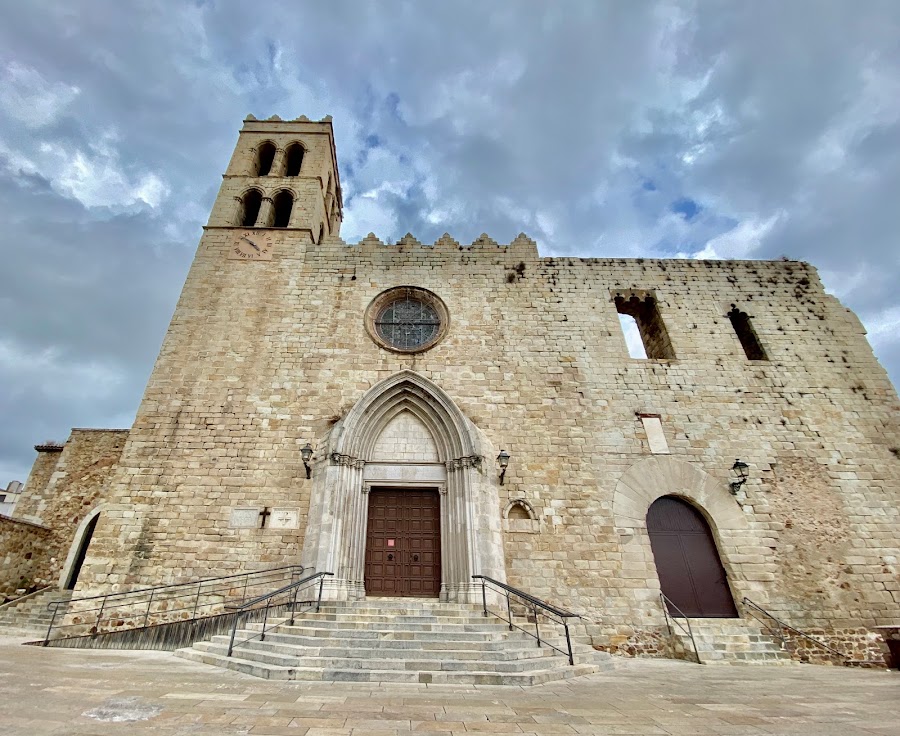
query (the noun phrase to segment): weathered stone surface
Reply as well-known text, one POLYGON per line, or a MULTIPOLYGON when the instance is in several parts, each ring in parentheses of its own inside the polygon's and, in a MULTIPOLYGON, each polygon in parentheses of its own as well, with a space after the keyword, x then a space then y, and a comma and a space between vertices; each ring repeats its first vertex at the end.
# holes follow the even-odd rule
MULTIPOLYGON (((658 579, 645 522, 649 504, 662 495, 675 494, 699 506, 711 524, 735 600, 746 596, 795 624, 835 634, 895 621, 900 600, 897 560, 900 555, 900 404, 857 319, 824 290, 812 265, 795 262, 542 258, 527 236, 500 245, 486 235, 465 247, 446 235, 429 247, 409 238, 391 246, 372 236, 353 246, 340 241, 340 190, 329 123, 246 121, 120 461, 103 488, 109 503, 91 546, 77 592, 83 594, 239 571, 303 560, 327 566, 346 584, 343 594, 361 595, 360 549, 365 524, 363 487, 378 481, 447 483, 443 521, 457 531, 443 562, 463 600, 466 575, 489 571, 530 592, 591 618, 597 645, 655 652, 662 620, 658 579), (450 312, 446 336, 426 352, 403 354, 377 345, 366 332, 363 313, 377 295, 397 285, 430 289, 450 312), (256 186, 269 197, 286 186, 296 198, 289 228, 272 228, 275 250, 271 262, 227 260, 240 195, 256 186), (675 359, 629 359, 615 301, 617 293, 652 301, 675 359), (231 528, 230 513, 234 507, 298 509, 297 528, 231 528), (747 314, 769 360, 749 359, 728 316, 734 307, 747 314), (397 411, 411 407, 432 443, 410 417, 380 423, 360 415, 362 406, 377 412, 394 388, 397 411), (284 148, 297 140, 306 147, 301 177, 279 176, 284 148), (272 175, 253 177, 255 148, 268 139, 279 148, 272 175), (641 414, 658 415, 668 454, 653 454, 641 414), (503 511, 517 498, 527 501, 537 518, 504 524, 503 511), (750 465, 748 482, 733 496, 727 485, 737 456, 750 465), (314 448, 312 479, 307 480, 299 449, 309 442, 314 448), (503 486, 495 459, 501 447, 512 455, 503 486), (355 454, 341 450, 356 427, 355 454)), ((32 476, 45 474, 41 458, 32 476)))

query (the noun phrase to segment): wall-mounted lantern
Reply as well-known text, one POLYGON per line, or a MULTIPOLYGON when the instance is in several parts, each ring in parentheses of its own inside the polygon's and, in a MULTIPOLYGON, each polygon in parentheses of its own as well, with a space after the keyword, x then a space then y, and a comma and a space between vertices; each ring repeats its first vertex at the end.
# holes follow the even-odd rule
POLYGON ((510 458, 510 454, 504 450, 501 450, 497 457, 497 461, 501 470, 499 477, 500 486, 504 484, 504 479, 510 458))
POLYGON ((740 459, 736 459, 734 464, 731 469, 733 473, 737 476, 737 479, 730 482, 731 495, 736 495, 738 491, 745 484, 749 474, 749 468, 748 464, 744 463, 740 459))
POLYGON ((311 479, 311 469, 309 462, 311 458, 313 453, 313 449, 310 443, 308 442, 301 450, 301 454, 304 466, 306 470, 306 475, 307 479, 311 479))

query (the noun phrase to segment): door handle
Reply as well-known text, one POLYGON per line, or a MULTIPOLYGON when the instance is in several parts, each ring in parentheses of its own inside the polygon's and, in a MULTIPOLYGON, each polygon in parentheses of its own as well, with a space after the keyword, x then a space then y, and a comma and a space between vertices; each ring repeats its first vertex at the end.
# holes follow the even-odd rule
POLYGON ((419 560, 419 556, 420 555, 417 554, 413 555, 413 560, 414 562, 418 562, 419 560))
POLYGON ((388 561, 393 561, 394 557, 392 553, 389 553, 387 557, 388 561))

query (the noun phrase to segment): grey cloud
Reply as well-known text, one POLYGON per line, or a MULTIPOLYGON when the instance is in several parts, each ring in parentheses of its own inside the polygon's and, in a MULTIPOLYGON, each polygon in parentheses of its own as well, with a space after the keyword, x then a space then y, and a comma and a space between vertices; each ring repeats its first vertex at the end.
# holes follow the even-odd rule
POLYGON ((0 95, 0 204, 5 214, 0 333, 0 472, 23 480, 34 442, 65 435, 69 427, 127 422, 135 409, 244 114, 334 116, 349 224, 366 233, 366 220, 391 224, 379 237, 396 239, 408 231, 427 242, 447 231, 464 243, 485 231, 498 240, 510 240, 523 229, 537 239, 544 255, 667 255, 699 253, 712 241, 720 255, 808 258, 863 319, 879 325, 878 353, 896 381, 900 376, 900 337, 890 335, 900 264, 893 220, 900 175, 900 51, 900 7, 894 2, 660 2, 624 3, 468 2, 194 3, 106 3, 10 3, 0 30, 0 73, 18 74, 15 94, 0 95), (690 220, 673 211, 674 201, 695 201, 699 211, 690 220), (86 182, 65 174, 80 154, 87 169, 86 182), (81 391, 64 377, 73 377, 104 385, 81 391))

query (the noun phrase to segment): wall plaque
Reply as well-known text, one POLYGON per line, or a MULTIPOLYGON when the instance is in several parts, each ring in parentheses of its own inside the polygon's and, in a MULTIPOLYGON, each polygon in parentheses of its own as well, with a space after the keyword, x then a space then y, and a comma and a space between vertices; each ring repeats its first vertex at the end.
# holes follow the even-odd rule
POLYGON ((274 508, 272 511, 271 519, 269 524, 270 528, 295 529, 298 527, 298 511, 293 509, 284 509, 274 508))
POLYGON ((260 526, 259 508, 253 508, 246 507, 242 508, 231 508, 230 527, 235 528, 255 528, 260 526))

